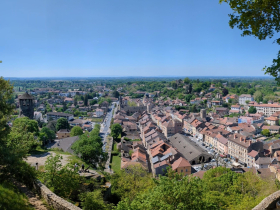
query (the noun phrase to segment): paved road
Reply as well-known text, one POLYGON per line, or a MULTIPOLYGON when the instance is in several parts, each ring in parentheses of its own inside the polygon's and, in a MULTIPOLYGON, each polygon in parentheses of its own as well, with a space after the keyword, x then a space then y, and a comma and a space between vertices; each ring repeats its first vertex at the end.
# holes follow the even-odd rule
MULTIPOLYGON (((111 107, 109 107, 109 111, 108 111, 103 123, 101 125, 101 129, 100 136, 102 137, 103 141, 103 151, 105 151, 106 145, 107 144, 106 139, 108 134, 109 134, 108 130, 109 132, 110 123, 113 116, 113 111, 116 103, 118 106, 118 102, 111 104, 111 107)), ((115 111, 116 113, 116 110, 115 111)))

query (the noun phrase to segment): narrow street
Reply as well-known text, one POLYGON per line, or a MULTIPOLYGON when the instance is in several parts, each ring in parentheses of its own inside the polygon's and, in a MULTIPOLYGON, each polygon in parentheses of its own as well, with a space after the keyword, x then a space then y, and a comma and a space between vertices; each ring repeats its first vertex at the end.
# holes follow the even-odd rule
POLYGON ((118 102, 114 102, 109 108, 109 110, 102 124, 101 125, 101 130, 100 135, 103 140, 103 150, 104 152, 106 147, 107 141, 106 141, 108 134, 109 136, 109 131, 111 120, 113 116, 113 110, 115 110, 114 113, 116 112, 118 104, 118 102), (115 105, 116 103, 116 107, 115 109, 115 105))

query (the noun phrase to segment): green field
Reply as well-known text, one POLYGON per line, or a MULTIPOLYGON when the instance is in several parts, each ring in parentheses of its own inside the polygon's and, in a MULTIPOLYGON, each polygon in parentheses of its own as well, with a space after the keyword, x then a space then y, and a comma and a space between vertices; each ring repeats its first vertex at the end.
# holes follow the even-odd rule
POLYGON ((121 157, 117 156, 119 155, 114 155, 113 157, 112 155, 111 167, 115 173, 116 172, 119 171, 121 168, 120 169, 121 165, 121 157))
POLYGON ((103 118, 92 118, 91 121, 94 122, 101 123, 103 120, 103 118))

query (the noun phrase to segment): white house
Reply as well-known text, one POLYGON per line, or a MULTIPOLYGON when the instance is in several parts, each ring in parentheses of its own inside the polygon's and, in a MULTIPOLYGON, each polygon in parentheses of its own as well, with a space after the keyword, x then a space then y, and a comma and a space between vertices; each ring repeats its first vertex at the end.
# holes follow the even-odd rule
POLYGON ((243 94, 239 96, 239 104, 242 105, 246 105, 246 101, 250 101, 248 102, 254 101, 254 99, 252 95, 248 94, 243 94))
POLYGON ((104 113, 105 112, 101 109, 96 109, 96 115, 97 117, 101 117, 104 113))

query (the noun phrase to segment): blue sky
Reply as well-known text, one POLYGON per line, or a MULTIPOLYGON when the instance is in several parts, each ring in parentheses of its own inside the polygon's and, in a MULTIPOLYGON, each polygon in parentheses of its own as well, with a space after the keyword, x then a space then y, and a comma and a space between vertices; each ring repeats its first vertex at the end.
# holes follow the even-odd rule
POLYGON ((278 52, 278 46, 272 43, 273 39, 261 41, 253 37, 241 37, 241 31, 237 29, 231 29, 228 24, 230 9, 227 4, 220 5, 217 0, 111 0, 10 0, 1 2, 0 17, 0 61, 0 75, 8 77, 62 77, 127 76, 232 76, 264 76, 262 69, 265 65, 270 65, 278 52))

